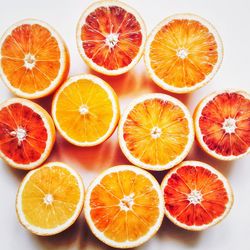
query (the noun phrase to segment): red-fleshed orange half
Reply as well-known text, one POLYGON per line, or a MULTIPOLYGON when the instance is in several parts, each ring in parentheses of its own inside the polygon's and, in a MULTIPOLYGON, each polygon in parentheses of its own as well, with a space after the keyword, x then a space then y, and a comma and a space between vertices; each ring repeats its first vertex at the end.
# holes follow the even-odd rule
POLYGON ((133 67, 140 59, 143 52, 146 39, 146 30, 144 22, 137 11, 124 3, 116 0, 105 0, 103 1, 97 1, 87 8, 82 15, 78 23, 76 39, 79 52, 84 61, 94 70, 107 75, 117 75, 125 73, 133 67))
POLYGON ((200 101, 194 113, 194 121, 197 140, 203 150, 212 156, 220 160, 235 160, 249 153, 250 151, 250 97, 248 93, 240 90, 229 90, 225 91, 219 91, 211 94, 200 101))
POLYGON ((0 157, 8 163, 12 167, 20 169, 29 170, 39 166, 48 158, 54 144, 55 138, 55 129, 53 121, 47 111, 37 104, 29 100, 18 98, 11 98, 0 105, 0 157))
POLYGON ((204 230, 222 221, 229 212, 233 204, 233 193, 230 185, 227 179, 218 171, 209 165, 198 161, 185 161, 169 171, 162 181, 161 187, 164 195, 165 205, 165 214, 174 224, 188 230, 197 231, 204 230))
POLYGON ((34 19, 26 19, 14 24, 8 28, 0 40, 0 76, 11 92, 18 96, 30 99, 34 99, 46 96, 52 93, 67 77, 69 69, 69 56, 67 47, 60 35, 48 24, 42 21, 34 19))

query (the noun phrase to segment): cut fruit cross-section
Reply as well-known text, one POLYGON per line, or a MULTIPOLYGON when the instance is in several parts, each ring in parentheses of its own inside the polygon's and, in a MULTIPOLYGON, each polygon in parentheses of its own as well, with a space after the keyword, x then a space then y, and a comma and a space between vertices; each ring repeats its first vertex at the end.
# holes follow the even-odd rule
POLYGON ((95 236, 103 242, 113 247, 120 248, 129 248, 139 246, 151 238, 158 230, 162 222, 164 214, 164 202, 160 187, 158 183, 153 176, 146 171, 133 166, 122 165, 110 168, 98 176, 90 185, 87 191, 84 208, 86 220, 95 236))
POLYGON ((62 163, 58 162, 50 162, 35 170, 30 171, 23 180, 17 193, 16 208, 17 214, 21 224, 33 233, 41 236, 53 235, 63 231, 73 224, 80 214, 84 203, 84 187, 80 176, 73 169, 62 163))
POLYGON ((11 26, 4 34, 0 41, 0 75, 7 86, 13 93, 21 97, 32 99, 43 97, 48 95, 54 91, 67 77, 69 69, 69 57, 67 48, 64 42, 58 33, 51 27, 47 24, 41 21, 33 19, 26 19, 11 26))
POLYGON ((120 147, 127 158, 134 164, 145 169, 156 170, 162 170, 171 168, 182 161, 186 156, 191 148, 194 138, 193 124, 191 115, 185 105, 178 100, 170 96, 163 94, 148 94, 133 101, 124 112, 119 124, 118 134, 120 147))
POLYGON ((221 40, 217 32, 209 22, 198 16, 190 14, 177 14, 164 19, 161 23, 157 25, 148 38, 145 49, 145 61, 147 70, 154 82, 164 89, 177 93, 185 93, 193 91, 203 86, 211 80, 219 68, 223 57, 223 48, 221 40))
POLYGON ((161 185, 165 201, 165 212, 167 217, 176 225, 188 230, 198 231, 203 230, 220 222, 229 212, 233 203, 233 195, 232 190, 228 181, 222 174, 212 167, 204 163, 196 161, 185 161, 169 171, 163 180, 161 185))
POLYGON ((37 104, 29 100, 18 98, 11 98, 0 105, 0 157, 4 160, 11 166, 16 168, 28 170, 28 169, 32 169, 40 165, 46 160, 50 153, 54 144, 55 138, 55 128, 52 119, 46 110, 45 110, 37 104))
POLYGON ((250 98, 249 94, 243 91, 231 90, 226 91, 221 91, 213 93, 202 100, 198 105, 194 113, 194 119, 196 135, 198 142, 204 151, 216 158, 222 160, 232 160, 240 158, 250 152, 250 98))
POLYGON ((87 8, 80 18, 77 28, 77 43, 79 51, 82 57, 89 66, 99 72, 108 75, 118 75, 126 72, 129 70, 138 62, 142 55, 146 38, 146 32, 144 23, 138 13, 133 9, 120 1, 114 0, 106 0, 104 1, 98 1, 87 8))
POLYGON ((117 125, 119 118, 119 107, 118 98, 113 89, 105 82, 101 79, 93 75, 79 75, 70 78, 65 82, 57 92, 54 97, 52 105, 52 114, 57 128, 63 137, 71 143, 80 146, 93 146, 101 143, 111 136, 117 125))

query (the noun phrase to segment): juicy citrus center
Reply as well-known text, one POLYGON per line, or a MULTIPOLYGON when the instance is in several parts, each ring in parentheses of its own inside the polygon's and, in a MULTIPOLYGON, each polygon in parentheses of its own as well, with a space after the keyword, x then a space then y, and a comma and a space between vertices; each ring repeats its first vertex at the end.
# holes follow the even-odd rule
POLYGON ((227 118, 226 120, 225 118, 223 125, 223 129, 224 129, 226 133, 235 133, 236 125, 236 120, 232 118, 227 118))
POLYGON ((190 202, 191 203, 196 205, 197 204, 201 203, 202 199, 202 195, 200 191, 196 190, 192 190, 190 194, 188 195, 188 199, 190 202))
POLYGON ((106 45, 110 48, 114 48, 118 42, 119 34, 115 33, 110 33, 110 34, 106 36, 106 40, 105 41, 106 45))
POLYGON ((49 194, 45 195, 43 200, 46 205, 51 205, 52 204, 54 199, 52 194, 49 194))
POLYGON ((188 51, 184 48, 180 48, 182 49, 178 49, 176 54, 179 58, 184 59, 188 56, 188 51))

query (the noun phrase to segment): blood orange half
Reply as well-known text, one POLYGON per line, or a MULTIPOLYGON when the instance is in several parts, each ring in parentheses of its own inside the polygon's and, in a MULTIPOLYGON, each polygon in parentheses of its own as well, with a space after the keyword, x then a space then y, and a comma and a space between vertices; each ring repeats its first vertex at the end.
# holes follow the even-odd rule
POLYGON ((233 194, 229 183, 223 175, 215 169, 207 164, 196 161, 184 161, 169 172, 167 174, 163 180, 161 185, 165 201, 165 212, 167 217, 176 225, 188 230, 198 231, 203 230, 220 222, 229 212, 233 203, 233 194))
POLYGON ((86 9, 80 19, 77 28, 77 43, 80 54, 86 63, 95 70, 104 74, 111 75, 118 75, 126 72, 132 68, 139 60, 142 55, 146 38, 146 32, 144 23, 139 14, 133 9, 120 1, 112 0, 107 1, 97 1, 86 9))
POLYGON ((0 41, 0 75, 7 86, 13 93, 21 97, 33 99, 45 96, 51 93, 64 81, 68 74, 69 68, 69 57, 67 48, 64 42, 58 33, 49 25, 41 21, 33 19, 25 19, 11 26, 4 34, 0 41))
POLYGON ((37 104, 25 99, 13 98, 8 100, 0 105, 0 157, 13 167, 27 170, 32 169, 42 164, 48 157, 52 149, 55 139, 55 128, 52 119, 47 112, 37 104))
POLYGON ((178 14, 166 18, 152 31, 147 41, 145 49, 145 61, 147 70, 154 81, 162 88, 175 93, 185 93, 193 91, 201 87, 210 81, 220 67, 223 55, 223 47, 219 35, 213 26, 206 20, 198 16, 191 14, 178 14))
POLYGON ((213 93, 202 100, 198 105, 194 114, 194 120, 196 133, 196 137, 200 145, 207 153, 216 158, 222 160, 233 160, 249 153, 250 149, 250 98, 249 94, 243 91, 236 91, 233 90, 229 91, 222 91, 213 93))

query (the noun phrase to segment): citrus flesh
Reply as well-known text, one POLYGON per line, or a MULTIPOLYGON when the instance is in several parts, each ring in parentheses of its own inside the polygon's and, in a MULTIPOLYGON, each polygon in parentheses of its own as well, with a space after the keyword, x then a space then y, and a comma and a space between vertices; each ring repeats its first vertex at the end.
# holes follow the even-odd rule
POLYGON ((119 125, 119 142, 122 150, 127 158, 134 164, 147 169, 156 170, 161 170, 170 168, 179 163, 187 154, 191 148, 194 136, 192 119, 185 105, 176 99, 167 95, 161 94, 149 94, 134 101, 126 110, 123 115, 119 125))
POLYGON ((80 213, 83 205, 84 188, 80 177, 74 170, 62 163, 56 162, 52 162, 28 173, 21 184, 17 196, 17 215, 22 225, 32 232, 39 235, 52 235, 60 232, 66 229, 76 220, 80 213))
POLYGON ((177 225, 185 229, 198 231, 206 229, 222 220, 228 213, 233 203, 233 196, 231 188, 227 180, 223 175, 213 168, 205 163, 194 161, 185 161, 171 170, 165 177, 162 183, 162 189, 164 193, 165 205, 165 211, 168 218, 177 225))
POLYGON ((55 139, 55 130, 53 122, 47 111, 38 105, 28 100, 16 98, 13 98, 8 100, 0 105, 0 156, 11 166, 22 169, 31 169, 40 165, 48 157, 50 152, 52 149, 55 139))
POLYGON ((137 12, 126 5, 118 1, 101 1, 90 6, 83 14, 79 22, 77 30, 77 39, 79 50, 83 58, 93 69, 105 74, 110 74, 115 75, 123 73, 127 71, 134 66, 141 57, 146 37, 144 24, 137 12))
POLYGON ((152 237, 160 227, 164 213, 164 202, 159 185, 152 175, 141 169, 131 166, 116 166, 105 171, 94 180, 87 190, 84 209, 86 219, 93 233, 103 242, 111 246, 119 248, 125 248, 134 247, 140 245, 152 237))
POLYGON ((201 101, 195 113, 195 126, 197 138, 200 144, 204 150, 216 158, 224 160, 232 160, 240 157, 249 152, 250 146, 250 138, 249 134, 250 130, 250 99, 248 94, 242 91, 226 91, 218 93, 214 93, 201 101))
POLYGON ((1 67, 0 74, 4 81, 12 92, 19 96, 32 99, 45 96, 49 94, 64 80, 68 73, 69 67, 69 61, 67 49, 61 37, 47 24, 37 20, 29 19, 19 22, 8 29, 0 42, 0 59, 1 67))
POLYGON ((222 46, 221 41, 217 32, 207 21, 199 17, 189 14, 180 14, 167 18, 159 24, 151 34, 147 42, 145 55, 146 65, 150 74, 155 82, 161 87, 167 90, 174 92, 184 93, 192 91, 202 86, 211 79, 217 70, 222 60, 222 46))
POLYGON ((99 144, 108 138, 113 132, 117 125, 119 117, 119 110, 118 99, 112 88, 105 82, 99 78, 92 75, 81 75, 72 77, 66 81, 56 94, 53 100, 52 109, 52 114, 56 125, 59 131, 64 137, 65 139, 74 144, 80 146, 91 146, 99 144))

